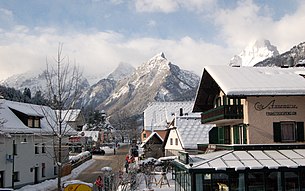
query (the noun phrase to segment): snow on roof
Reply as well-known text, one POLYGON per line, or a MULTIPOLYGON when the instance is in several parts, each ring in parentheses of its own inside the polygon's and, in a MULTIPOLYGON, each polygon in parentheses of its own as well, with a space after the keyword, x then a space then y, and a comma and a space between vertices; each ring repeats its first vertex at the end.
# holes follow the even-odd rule
POLYGON ((65 188, 69 186, 70 185, 79 184, 83 184, 89 186, 91 188, 94 186, 92 185, 94 184, 85 182, 78 180, 68 180, 70 181, 66 181, 63 183, 63 187, 65 188))
POLYGON ((205 70, 209 73, 226 95, 244 95, 248 96, 267 95, 305 95, 305 79, 303 74, 305 74, 305 68, 290 68, 268 67, 235 67, 215 65, 205 66, 205 70))
POLYGON ((169 122, 171 122, 174 118, 174 117, 179 115, 180 113, 180 108, 184 109, 183 110, 183 113, 188 115, 192 115, 192 110, 194 103, 193 101, 185 101, 183 102, 151 102, 148 106, 144 111, 144 129, 149 130, 163 130, 167 127, 169 122))
POLYGON ((254 169, 261 169, 265 168, 272 169, 277 169, 281 167, 294 168, 300 167, 305 165, 305 149, 293 149, 291 150, 256 150, 238 151, 230 150, 218 151, 206 154, 198 155, 193 156, 190 161, 192 161, 193 165, 190 169, 207 169, 224 170, 228 169, 243 170, 247 168, 254 169))
POLYGON ((83 137, 84 136, 85 137, 92 137, 93 142, 94 141, 98 141, 99 136, 100 132, 98 131, 83 131, 78 134, 80 134, 84 133, 83 137))
MULTIPOLYGON (((53 134, 54 130, 56 131, 56 121, 57 123, 55 112, 50 107, 44 106, 25 103, 10 101, 1 98, 0 103, 0 119, 2 119, 6 122, 0 127, 0 131, 7 133, 26 133, 53 134), (33 116, 40 117, 40 124, 41 128, 31 128, 25 125, 16 115, 13 110, 20 112, 29 116, 33 116)), ((66 135, 71 135, 76 132, 67 124, 63 123, 63 127, 66 127, 66 135)))
MULTIPOLYGON (((76 121, 77 117, 80 115, 81 111, 81 109, 72 109, 68 110, 62 110, 62 116, 65 116, 65 121, 76 121)), ((56 112, 58 112, 57 110, 56 112)))
POLYGON ((140 146, 141 148, 145 146, 144 145, 154 136, 156 136, 163 142, 164 141, 160 135, 156 132, 151 133, 145 140, 144 140, 140 146))
POLYGON ((177 129, 182 145, 183 148, 188 149, 197 149, 197 144, 204 144, 209 143, 209 131, 215 126, 211 124, 201 124, 201 119, 199 115, 199 117, 183 116, 178 116, 180 117, 176 117, 176 122, 175 126, 177 129))

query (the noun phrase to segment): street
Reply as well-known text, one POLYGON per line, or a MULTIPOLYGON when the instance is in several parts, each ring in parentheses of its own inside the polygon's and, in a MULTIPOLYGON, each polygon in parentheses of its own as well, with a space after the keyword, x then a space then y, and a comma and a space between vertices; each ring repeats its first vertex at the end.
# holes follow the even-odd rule
POLYGON ((96 161, 89 167, 80 173, 75 179, 90 183, 94 183, 94 182, 98 176, 103 174, 102 173, 101 168, 106 167, 111 167, 113 172, 118 172, 119 170, 123 170, 124 167, 125 157, 128 152, 129 148, 129 145, 123 145, 118 148, 115 155, 112 154, 114 153, 102 155, 93 155, 93 156, 92 160, 96 161))

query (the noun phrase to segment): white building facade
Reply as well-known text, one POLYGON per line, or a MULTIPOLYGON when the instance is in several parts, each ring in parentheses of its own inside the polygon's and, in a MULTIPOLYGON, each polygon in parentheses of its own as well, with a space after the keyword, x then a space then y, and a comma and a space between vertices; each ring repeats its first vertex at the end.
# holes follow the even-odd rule
MULTIPOLYGON (((18 188, 28 184, 33 184, 57 177, 57 166, 55 162, 56 154, 55 156, 56 150, 57 136, 54 135, 57 130, 55 112, 49 107, 9 101, 2 99, 0 101, 0 118, 2 122, 0 129, 0 188, 18 188)), ((64 124, 63 127, 63 132, 65 132, 62 143, 68 142, 68 136, 74 134, 75 132, 71 127, 64 124)), ((62 147, 62 164, 68 163, 68 147, 62 147)))

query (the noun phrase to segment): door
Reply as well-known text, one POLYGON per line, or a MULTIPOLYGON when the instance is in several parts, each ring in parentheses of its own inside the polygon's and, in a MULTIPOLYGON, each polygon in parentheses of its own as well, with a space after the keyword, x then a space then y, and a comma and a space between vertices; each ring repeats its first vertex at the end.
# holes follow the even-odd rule
POLYGON ((37 184, 38 182, 39 168, 40 167, 35 167, 34 170, 34 184, 37 184))
POLYGON ((0 171, 0 188, 3 188, 4 186, 4 171, 0 171))

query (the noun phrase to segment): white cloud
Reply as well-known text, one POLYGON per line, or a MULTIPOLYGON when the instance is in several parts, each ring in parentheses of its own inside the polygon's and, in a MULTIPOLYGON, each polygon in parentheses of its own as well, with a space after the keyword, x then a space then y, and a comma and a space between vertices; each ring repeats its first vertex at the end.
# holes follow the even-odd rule
POLYGON ((187 0, 189 1, 181 0, 152 0, 154 1, 148 0, 135 0, 135 6, 137 11, 140 12, 161 12, 168 13, 177 11, 179 8, 184 9, 200 11, 205 10, 209 8, 216 3, 216 0, 187 0))
POLYGON ((155 1, 147 0, 135 0, 135 6, 137 11, 140 12, 163 12, 167 13, 176 11, 176 10, 178 7, 178 2, 174 0, 153 0, 155 1))
POLYGON ((142 38, 128 39, 120 34, 112 32, 99 32, 91 34, 74 34, 60 35, 52 29, 40 29, 44 33, 33 35, 22 27, 22 30, 16 28, 15 32, 3 33, 6 39, 5 43, 0 41, 0 55, 1 59, 0 66, 2 79, 15 74, 44 69, 46 64, 46 57, 50 63, 56 55, 57 49, 59 42, 63 42, 63 54, 69 57, 70 61, 79 65, 84 71, 84 75, 93 74, 108 74, 113 71, 116 66, 121 62, 128 62, 136 67, 145 62, 159 52, 164 52, 169 61, 185 69, 196 71, 198 75, 201 75, 201 71, 204 65, 215 64, 226 64, 230 57, 229 54, 224 55, 223 52, 229 52, 221 47, 206 43, 202 41, 197 41, 189 37, 186 37, 179 40, 167 40, 152 38, 142 38), (220 53, 224 56, 219 56, 220 53))
POLYGON ((276 45, 281 53, 288 50, 293 46, 304 41, 305 27, 301 27, 305 25, 305 10, 304 1, 300 1, 300 5, 295 13, 283 17, 278 20, 274 20, 268 12, 268 10, 272 12, 272 8, 264 6, 260 6, 249 0, 240 1, 234 9, 219 9, 214 16, 216 25, 220 28, 219 36, 230 46, 240 50, 244 49, 250 41, 257 39, 264 38, 270 40, 272 44, 276 45))

